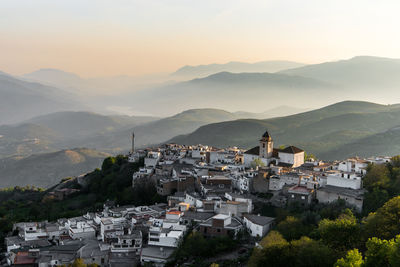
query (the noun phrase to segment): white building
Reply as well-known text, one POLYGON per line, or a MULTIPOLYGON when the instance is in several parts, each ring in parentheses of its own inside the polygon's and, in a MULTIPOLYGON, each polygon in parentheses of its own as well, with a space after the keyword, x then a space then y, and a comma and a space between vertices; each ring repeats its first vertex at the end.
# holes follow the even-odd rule
POLYGON ((344 200, 345 201, 349 204, 355 206, 358 211, 360 212, 362 211, 363 203, 363 198, 364 190, 360 189, 356 190, 354 189, 332 186, 328 185, 328 186, 318 189, 316 193, 316 197, 320 203, 331 203, 340 199, 344 200))
POLYGON ((130 234, 118 236, 118 241, 116 242, 111 243, 111 252, 122 253, 128 253, 133 252, 139 255, 141 250, 142 244, 142 232, 138 230, 133 230, 130 234))
POLYGON ((150 151, 147 155, 144 160, 144 163, 145 167, 155 167, 159 161, 161 156, 161 154, 160 152, 150 151))
POLYGON ((344 172, 352 172, 360 174, 366 174, 366 169, 368 165, 369 162, 368 161, 357 158, 350 158, 346 160, 339 163, 338 166, 338 170, 344 172))
POLYGON ((304 164, 304 151, 294 146, 289 146, 284 149, 278 151, 279 164, 280 163, 287 164, 294 168, 298 167, 304 164))
POLYGON ((198 208, 202 208, 203 206, 203 202, 201 196, 196 193, 186 193, 184 202, 189 204, 190 206, 198 208))
POLYGON ((36 240, 46 238, 48 237, 48 235, 45 228, 44 223, 30 222, 26 222, 28 223, 22 223, 18 224, 19 232, 19 236, 25 240, 26 241, 36 240))
POLYGON ((166 213, 166 217, 164 220, 158 219, 153 220, 152 225, 149 230, 149 234, 148 243, 149 246, 170 247, 178 247, 179 243, 183 239, 184 233, 186 230, 186 226, 180 224, 180 218, 183 212, 177 211, 170 211, 166 213))
POLYGON ((124 225, 128 224, 127 220, 124 218, 104 217, 106 218, 101 218, 100 227, 100 236, 102 241, 104 242, 107 240, 112 239, 124 234, 124 225))
POLYGON ((270 230, 275 220, 274 218, 257 215, 249 214, 245 214, 243 217, 243 222, 250 235, 256 237, 260 237, 260 238, 266 235, 270 230))
POLYGON ((295 168, 301 166, 304 162, 304 151, 298 148, 293 146, 289 146, 283 149, 273 149, 273 142, 272 138, 267 130, 263 135, 260 140, 260 145, 253 148, 244 152, 244 165, 249 168, 254 160, 259 159, 264 165, 269 166, 272 162, 275 165, 282 165, 295 168))
POLYGON ((327 176, 327 185, 345 188, 358 189, 362 188, 362 177, 359 175, 355 173, 351 173, 336 171, 328 171, 330 172, 326 172, 327 176))
POLYGON ((68 231, 69 236, 73 239, 94 239, 96 235, 95 236, 96 232, 94 227, 93 224, 88 224, 90 223, 86 220, 82 218, 70 218, 72 219, 68 219, 65 223, 65 226, 68 231))

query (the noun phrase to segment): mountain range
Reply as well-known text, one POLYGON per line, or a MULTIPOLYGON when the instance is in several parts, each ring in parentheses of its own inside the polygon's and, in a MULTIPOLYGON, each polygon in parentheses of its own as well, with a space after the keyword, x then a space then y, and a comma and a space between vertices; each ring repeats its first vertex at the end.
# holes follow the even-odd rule
POLYGON ((57 88, 34 82, 29 82, 18 79, 4 73, 0 73, 0 125, 14 122, 24 120, 31 117, 56 111, 82 109, 87 108, 73 94, 57 88))
POLYGON ((154 103, 151 111, 158 115, 167 110, 174 113, 187 109, 193 108, 193 106, 206 108, 210 107, 231 110, 243 109, 261 112, 266 109, 282 105, 297 106, 304 106, 305 102, 308 108, 322 106, 350 99, 386 103, 393 103, 393 99, 400 98, 399 86, 400 82, 400 60, 396 59, 362 56, 344 60, 303 66, 272 73, 245 73, 221 72, 204 77, 197 78, 187 81, 136 91, 132 94, 126 95, 126 99, 135 105, 136 109, 143 110, 147 109, 146 103, 154 103))
POLYGON ((294 145, 300 147, 322 159, 342 159, 355 154, 362 156, 385 155, 393 155, 400 154, 395 148, 388 151, 382 148, 391 146, 393 134, 398 134, 398 131, 390 130, 400 125, 400 105, 380 105, 368 102, 350 101, 345 101, 319 109, 286 117, 263 120, 237 120, 211 124, 202 127, 190 134, 178 136, 168 141, 173 143, 188 144, 195 144, 199 143, 211 145, 218 147, 237 146, 244 148, 249 148, 257 144, 259 138, 266 129, 273 135, 276 145, 294 145), (366 141, 375 135, 380 136, 380 146, 375 146, 376 149, 371 149, 366 141), (350 152, 346 147, 354 147, 350 152), (382 134, 388 130, 390 134, 382 134))
MULTIPOLYGON (((184 110, 196 108, 214 108, 232 111, 243 110, 258 113, 280 106, 307 107, 305 108, 319 107, 349 99, 353 99, 385 103, 393 103, 393 99, 399 98, 400 94, 397 89, 400 84, 400 60, 375 57, 362 56, 344 60, 303 66, 292 62, 271 61, 253 64, 243 63, 214 64, 192 67, 212 74, 204 77, 200 76, 184 81, 171 81, 175 75, 165 75, 159 79, 149 76, 145 79, 126 76, 95 78, 82 78, 75 74, 53 69, 43 69, 17 78, 2 74, 0 81, 0 92, 12 101, 2 101, 1 109, 13 111, 1 117, 0 124, 19 122, 29 113, 29 117, 61 110, 87 110, 110 114, 111 112, 119 110, 130 110, 130 114, 147 114, 160 117, 170 116, 184 110), (257 66, 271 66, 270 72, 253 72, 257 66), (28 87, 36 87, 35 93, 29 95, 27 91, 28 87), (246 66, 246 72, 236 73, 241 69, 236 66, 246 66), (121 91, 120 82, 125 89, 121 91)), ((182 68, 174 73, 182 73, 182 68)))
MULTIPOLYGON (((396 141, 399 137, 400 105, 383 105, 360 101, 341 101, 345 99, 370 100, 383 103, 394 103, 400 96, 397 89, 400 84, 400 60, 362 56, 340 61, 309 65, 287 62, 265 62, 250 64, 233 62, 228 64, 185 67, 169 75, 161 75, 164 82, 155 86, 145 82, 142 87, 134 87, 134 83, 139 84, 138 79, 128 76, 86 79, 74 74, 52 69, 44 69, 19 77, 13 76, 0 72, 0 154, 3 185, 12 185, 14 177, 18 177, 18 184, 24 184, 23 174, 27 174, 26 168, 37 161, 37 166, 42 166, 40 160, 46 160, 45 164, 57 166, 60 156, 71 150, 82 154, 81 148, 98 158, 110 154, 123 153, 129 150, 131 133, 135 131, 137 147, 143 147, 168 142, 188 144, 203 143, 219 147, 236 146, 247 148, 254 146, 262 133, 267 129, 272 133, 277 145, 296 145, 323 159, 340 159, 355 155, 363 156, 400 154, 396 141), (156 116, 139 116, 111 115, 105 111, 110 106, 128 107, 140 114, 156 114, 156 116), (102 89, 109 88, 120 81, 125 91, 109 91, 105 95, 102 89), (185 81, 164 81, 179 76, 189 79, 185 81), (84 91, 94 89, 91 95, 84 91), (91 112, 97 110, 106 115, 91 112), (23 165, 28 158, 30 163, 23 165), (310 109, 315 106, 324 108, 310 109), (265 72, 269 68, 272 73, 265 72)), ((47 185, 45 172, 32 172, 29 183, 39 180, 41 185, 47 185)), ((98 166, 98 161, 86 160, 77 170, 84 172, 98 166)), ((71 174, 65 169, 51 176, 52 181, 71 174)))
POLYGON ((288 61, 266 61, 251 63, 237 62, 233 61, 228 63, 222 64, 214 64, 191 66, 185 66, 179 69, 170 75, 173 77, 182 77, 188 79, 199 78, 204 77, 221 72, 242 73, 271 73, 293 68, 304 66, 304 64, 296 62, 288 61))

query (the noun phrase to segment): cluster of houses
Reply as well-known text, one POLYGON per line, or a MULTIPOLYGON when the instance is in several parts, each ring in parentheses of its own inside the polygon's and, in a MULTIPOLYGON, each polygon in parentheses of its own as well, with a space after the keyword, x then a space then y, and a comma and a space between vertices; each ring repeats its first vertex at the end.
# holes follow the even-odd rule
POLYGON ((211 210, 217 212, 227 204, 224 194, 233 192, 254 200, 254 194, 261 193, 271 193, 270 203, 277 206, 284 206, 288 203, 297 202, 302 205, 307 205, 314 202, 327 203, 342 199, 355 207, 358 211, 362 210, 364 193, 362 181, 369 163, 380 164, 389 162, 391 157, 379 157, 366 159, 352 158, 343 161, 325 162, 312 159, 305 161, 305 154, 303 150, 294 146, 289 146, 281 148, 274 148, 272 136, 267 131, 260 138, 259 145, 248 150, 242 150, 235 147, 222 149, 201 145, 189 146, 173 144, 167 144, 157 148, 144 150, 132 153, 131 161, 135 160, 140 156, 144 156, 144 167, 133 175, 133 187, 138 179, 152 179, 157 185, 158 194, 183 202, 188 202, 199 211, 211 210), (185 194, 191 197, 178 197, 185 194))
POLYGON ((169 205, 164 203, 150 206, 116 206, 111 203, 105 203, 103 211, 95 213, 88 213, 78 217, 63 219, 59 219, 54 222, 26 222, 16 223, 13 228, 13 236, 6 237, 7 256, 8 264, 14 266, 35 266, 46 267, 72 264, 76 258, 80 258, 87 264, 96 264, 100 266, 136 266, 148 262, 160 267, 166 263, 182 241, 188 230, 193 228, 206 236, 229 236, 234 237, 239 231, 247 229, 254 236, 264 236, 272 226, 275 219, 251 214, 252 208, 252 200, 233 193, 225 193, 224 201, 220 201, 217 211, 213 205, 205 205, 198 209, 199 203, 195 203, 198 197, 194 192, 189 194, 174 194, 169 200, 169 205))
MULTIPOLYGON (((87 264, 95 263, 100 266, 133 266, 146 263, 162 266, 166 263, 182 241, 189 229, 202 234, 206 237, 227 236, 234 238, 240 232, 246 232, 256 240, 265 236, 274 224, 275 218, 261 216, 253 211, 255 202, 266 202, 276 206, 282 206, 294 202, 304 206, 316 202, 327 203, 342 199, 360 211, 363 204, 363 194, 362 179, 369 163, 379 164, 388 162, 391 158, 380 158, 366 159, 352 158, 339 162, 305 161, 303 150, 293 146, 277 149, 273 147, 273 139, 266 131, 259 141, 259 145, 249 150, 234 148, 218 149, 204 145, 188 146, 173 144, 166 144, 156 148, 134 151, 134 135, 132 135, 132 150, 128 159, 133 162, 144 157, 144 166, 134 173, 131 186, 135 187, 139 181, 152 181, 156 185, 158 194, 167 196, 167 203, 139 207, 129 206, 120 207, 105 202, 103 211, 85 214, 79 217, 60 219, 55 222, 28 222, 14 224, 14 235, 6 238, 8 265, 23 266, 41 266, 46 267, 72 263, 76 258, 80 258, 87 264), (261 193, 269 193, 270 198, 266 198, 261 193)), ((63 197, 67 196, 65 192, 58 192, 63 197)))

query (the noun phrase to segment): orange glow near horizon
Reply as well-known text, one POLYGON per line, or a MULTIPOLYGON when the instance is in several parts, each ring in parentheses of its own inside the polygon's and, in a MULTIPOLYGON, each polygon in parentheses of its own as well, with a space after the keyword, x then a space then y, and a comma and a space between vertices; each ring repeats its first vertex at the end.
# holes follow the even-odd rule
POLYGON ((23 0, 17 1, 5 0, 0 3, 0 49, 1 53, 0 70, 14 74, 22 74, 42 68, 55 68, 76 73, 84 77, 123 75, 140 75, 152 73, 171 72, 185 65, 195 65, 235 61, 254 62, 266 60, 290 60, 305 63, 315 63, 348 58, 359 55, 383 56, 400 58, 400 38, 397 32, 400 25, 397 11, 400 7, 400 3, 395 0, 382 2, 356 0, 351 2, 343 0, 335 1, 301 0, 246 1, 242 0, 232 1, 223 0, 215 1, 187 1, 171 0, 168 4, 161 1, 119 0, 115 1, 103 0, 61 1, 39 0, 35 1, 23 0))

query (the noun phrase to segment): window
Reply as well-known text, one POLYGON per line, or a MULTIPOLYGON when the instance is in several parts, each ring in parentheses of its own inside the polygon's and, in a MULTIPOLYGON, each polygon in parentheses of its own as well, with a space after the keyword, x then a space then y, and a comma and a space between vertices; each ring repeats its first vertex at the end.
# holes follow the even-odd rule
POLYGON ((301 199, 304 200, 305 198, 305 196, 301 196, 301 199))
POLYGON ((217 229, 218 234, 220 231, 221 233, 221 229, 217 229))
POLYGON ((293 193, 291 196, 293 199, 295 197, 293 193))

